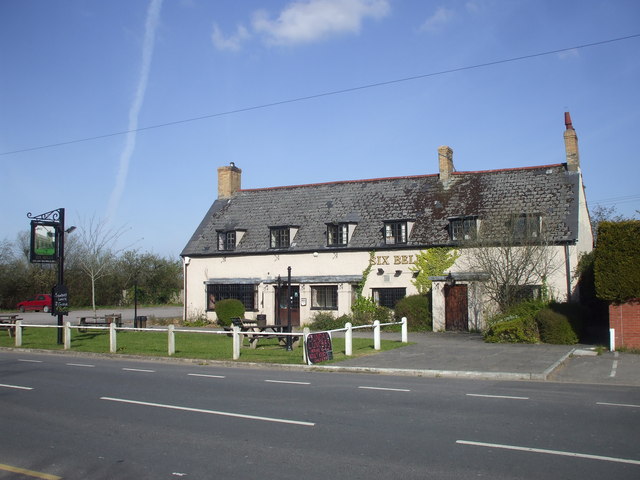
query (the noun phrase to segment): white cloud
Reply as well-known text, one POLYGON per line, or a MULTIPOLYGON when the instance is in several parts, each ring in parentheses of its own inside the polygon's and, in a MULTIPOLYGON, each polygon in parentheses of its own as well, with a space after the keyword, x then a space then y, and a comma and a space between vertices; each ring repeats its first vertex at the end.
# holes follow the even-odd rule
POLYGON ((220 50, 238 51, 241 47, 243 42, 250 38, 250 35, 248 31, 244 26, 240 25, 237 26, 236 33, 226 38, 216 23, 213 24, 212 41, 215 47, 220 50))
POLYGON ((365 18, 381 18, 387 15, 390 9, 388 0, 309 0, 292 2, 273 20, 265 10, 255 12, 252 24, 255 31, 266 35, 268 43, 287 45, 303 43, 308 43, 326 38, 332 35, 348 33, 358 33, 365 18))
POLYGON ((430 17, 421 25, 420 29, 431 33, 435 33, 441 30, 449 23, 450 23, 455 16, 455 12, 452 10, 445 7, 438 7, 434 14, 430 17))

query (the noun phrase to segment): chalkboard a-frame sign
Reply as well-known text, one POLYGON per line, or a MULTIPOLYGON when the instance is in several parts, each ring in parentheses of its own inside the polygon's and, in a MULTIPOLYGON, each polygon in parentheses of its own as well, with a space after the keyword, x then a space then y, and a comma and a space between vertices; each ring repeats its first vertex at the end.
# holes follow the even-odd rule
POLYGON ((305 345, 307 355, 308 363, 309 365, 333 359, 331 335, 327 332, 321 332, 319 333, 307 334, 305 345))

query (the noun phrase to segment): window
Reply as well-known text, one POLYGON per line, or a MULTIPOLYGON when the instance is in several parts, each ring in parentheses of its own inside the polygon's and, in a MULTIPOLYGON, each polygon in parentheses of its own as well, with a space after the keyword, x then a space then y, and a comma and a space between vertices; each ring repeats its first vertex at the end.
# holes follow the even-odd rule
POLYGON ((339 224, 327 224, 327 246, 346 246, 348 243, 348 224, 344 223, 339 224))
POLYGON ((517 302, 522 302, 532 300, 540 300, 542 297, 542 285, 502 285, 500 289, 500 294, 502 299, 507 299, 511 298, 517 302))
POLYGON ((462 217, 458 218, 452 218, 449 222, 449 231, 451 240, 468 240, 475 239, 477 235, 477 221, 476 217, 462 217))
POLYGON ((247 311, 256 311, 257 285, 251 284, 207 284, 207 310, 211 311, 215 310, 215 304, 217 300, 232 299, 236 299, 241 301, 247 311))
POLYGON ((393 309, 398 301, 406 296, 406 288, 381 288, 377 289, 373 289, 373 296, 374 302, 380 306, 387 307, 393 309))
POLYGON ((270 248, 286 248, 290 247, 290 227, 272 227, 270 230, 270 248))
POLYGON ((231 251, 235 250, 236 244, 236 231, 228 231, 226 232, 218 232, 218 251, 231 251))
POLYGON ((541 216, 538 214, 523 214, 512 217, 512 233, 516 239, 532 239, 540 237, 541 225, 541 216))
POLYGON ((385 242, 387 245, 402 244, 407 243, 407 221, 399 221, 397 222, 389 222, 385 223, 384 230, 385 242))
POLYGON ((311 286, 311 309, 332 309, 334 310, 338 308, 337 299, 337 286, 311 286))

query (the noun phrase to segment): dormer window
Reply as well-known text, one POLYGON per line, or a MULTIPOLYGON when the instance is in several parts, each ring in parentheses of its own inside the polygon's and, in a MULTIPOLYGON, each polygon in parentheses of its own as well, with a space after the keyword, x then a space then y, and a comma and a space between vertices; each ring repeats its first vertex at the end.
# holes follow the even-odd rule
POLYGON ((283 226, 279 227, 270 227, 270 248, 289 248, 292 244, 292 240, 297 232, 298 228, 290 226, 283 226))
POLYGON ((392 221, 388 222, 385 222, 384 229, 384 234, 385 244, 389 245, 406 244, 408 239, 410 223, 406 221, 392 221))
POLYGON ((348 243, 348 233, 349 231, 348 224, 344 223, 337 224, 327 224, 327 246, 346 246, 348 243))
POLYGON ((475 239, 477 236, 477 217, 473 216, 466 216, 464 217, 455 217, 449 219, 449 229, 450 239, 454 241, 471 240, 475 239))
POLYGON ((245 231, 243 230, 232 230, 228 231, 218 231, 218 251, 234 251, 237 245, 241 239, 245 231))

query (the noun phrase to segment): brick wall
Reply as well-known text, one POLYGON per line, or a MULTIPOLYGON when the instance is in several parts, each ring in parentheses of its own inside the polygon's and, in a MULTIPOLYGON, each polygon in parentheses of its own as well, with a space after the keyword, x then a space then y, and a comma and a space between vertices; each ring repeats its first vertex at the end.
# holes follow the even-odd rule
POLYGON ((617 305, 610 303, 609 310, 609 322, 610 328, 615 329, 615 345, 616 349, 622 347, 640 349, 640 299, 635 299, 626 303, 617 305))

